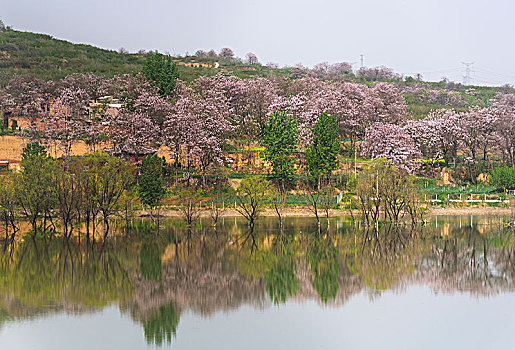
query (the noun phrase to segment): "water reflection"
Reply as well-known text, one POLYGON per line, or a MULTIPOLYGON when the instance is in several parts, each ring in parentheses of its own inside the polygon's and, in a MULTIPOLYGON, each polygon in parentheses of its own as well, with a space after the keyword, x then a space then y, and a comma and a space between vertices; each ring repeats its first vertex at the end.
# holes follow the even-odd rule
POLYGON ((336 248, 337 242, 333 240, 330 233, 323 235, 318 233, 308 238, 306 260, 310 267, 311 272, 313 276, 312 286, 316 291, 322 302, 325 303, 329 300, 334 300, 339 289, 338 278, 340 275, 340 266, 338 249, 336 248))
POLYGON ((265 289, 271 301, 276 305, 286 302, 287 299, 297 294, 300 285, 297 273, 297 267, 295 259, 295 252, 293 236, 286 236, 282 230, 278 235, 271 237, 272 244, 271 249, 271 259, 273 260, 268 271, 265 275, 265 289))
POLYGON ((328 227, 319 228, 313 220, 285 220, 283 227, 273 220, 265 220, 249 232, 244 222, 230 220, 215 229, 209 224, 194 229, 181 227, 176 221, 161 223, 159 230, 145 222, 140 222, 131 236, 110 240, 106 246, 81 244, 54 239, 50 241, 27 240, 11 245, 4 245, 0 255, 0 329, 4 324, 41 316, 59 311, 75 314, 91 312, 116 303, 121 311, 141 326, 148 344, 162 345, 173 342, 182 314, 187 311, 206 316, 218 311, 229 311, 247 304, 259 309, 274 305, 279 307, 290 300, 315 300, 322 304, 336 306, 345 304, 353 295, 366 291, 373 299, 386 290, 402 291, 412 285, 427 285, 434 291, 447 293, 466 292, 476 296, 484 296, 514 291, 515 261, 515 233, 498 218, 467 218, 450 219, 434 218, 428 226, 414 229, 398 226, 383 225, 371 230, 365 230, 341 219, 331 221, 328 227))
POLYGON ((161 280, 162 272, 162 267, 161 256, 158 245, 154 242, 146 242, 141 245, 139 257, 140 263, 140 270, 143 277, 148 280, 153 280, 157 281, 161 280))
POLYGON ((151 344, 162 345, 165 343, 171 343, 173 337, 175 337, 177 328, 179 323, 179 316, 177 313, 173 304, 169 304, 159 308, 159 309, 146 318, 143 323, 144 335, 147 343, 151 344))

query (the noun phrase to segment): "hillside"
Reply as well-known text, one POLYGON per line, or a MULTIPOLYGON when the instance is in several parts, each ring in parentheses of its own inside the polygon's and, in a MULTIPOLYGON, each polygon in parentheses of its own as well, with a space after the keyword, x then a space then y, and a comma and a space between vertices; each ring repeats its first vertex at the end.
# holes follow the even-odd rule
POLYGON ((114 51, 100 49, 89 45, 75 44, 65 41, 56 39, 48 35, 30 33, 10 30, 12 31, 0 32, 0 66, 1 72, 0 85, 4 85, 13 74, 31 74, 40 78, 56 80, 62 78, 71 73, 84 73, 88 72, 100 75, 111 76, 118 74, 129 73, 139 70, 144 60, 141 55, 129 54, 120 54, 114 51))
MULTIPOLYGON (((60 79, 72 73, 92 73, 98 75, 109 76, 140 71, 145 58, 142 54, 119 53, 115 51, 107 50, 84 44, 74 44, 67 41, 56 39, 49 35, 39 34, 11 30, 0 32, 0 87, 5 85, 8 80, 15 74, 30 74, 46 80, 55 80, 60 79)), ((214 69, 214 58, 199 59, 194 57, 177 58, 180 78, 187 81, 194 79, 199 76, 216 74, 221 68, 241 77, 280 75, 285 75, 281 69, 272 69, 268 67, 259 65, 250 66, 233 62, 219 62, 220 68, 214 69)))
MULTIPOLYGON (((472 106, 487 106, 490 99, 500 92, 515 92, 509 87, 464 86, 453 82, 429 82, 417 81, 409 77, 403 78, 396 74, 383 78, 379 77, 369 78, 365 75, 360 76, 359 72, 345 72, 337 74, 330 74, 319 70, 295 67, 283 68, 273 68, 259 64, 248 65, 236 60, 229 61, 211 57, 201 58, 191 56, 174 58, 178 65, 179 79, 190 81, 200 76, 216 74, 222 70, 242 78, 258 76, 266 77, 281 76, 293 79, 304 76, 311 76, 325 80, 352 81, 367 84, 380 80, 395 84, 402 92, 408 104, 410 114, 415 118, 422 118, 432 109, 445 107, 465 110, 472 106)), ((120 53, 83 44, 75 44, 46 35, 12 30, 0 32, 0 87, 3 87, 14 74, 30 74, 46 80, 55 80, 60 79, 72 73, 92 73, 98 75, 109 76, 140 71, 145 59, 143 54, 120 53)), ((369 68, 369 71, 377 71, 385 67, 369 68)))

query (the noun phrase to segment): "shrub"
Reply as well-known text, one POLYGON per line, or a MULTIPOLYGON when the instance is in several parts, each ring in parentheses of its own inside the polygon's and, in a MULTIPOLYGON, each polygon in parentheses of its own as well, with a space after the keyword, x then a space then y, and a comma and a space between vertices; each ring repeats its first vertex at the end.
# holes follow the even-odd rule
POLYGON ((503 167, 497 167, 492 170, 490 180, 490 184, 499 190, 515 189, 515 168, 503 167))

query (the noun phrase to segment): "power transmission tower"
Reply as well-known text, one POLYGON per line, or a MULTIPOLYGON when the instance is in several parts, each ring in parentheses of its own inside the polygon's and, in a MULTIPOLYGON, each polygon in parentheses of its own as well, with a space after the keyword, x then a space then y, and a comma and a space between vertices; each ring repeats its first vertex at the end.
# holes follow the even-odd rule
POLYGON ((475 63, 473 62, 468 62, 470 63, 464 62, 461 63, 465 66, 465 72, 463 78, 464 85, 470 85, 471 81, 471 73, 473 73, 473 71, 471 68, 471 66, 475 63))
POLYGON ((362 53, 360 56, 360 68, 363 68, 364 66, 364 56, 362 53))

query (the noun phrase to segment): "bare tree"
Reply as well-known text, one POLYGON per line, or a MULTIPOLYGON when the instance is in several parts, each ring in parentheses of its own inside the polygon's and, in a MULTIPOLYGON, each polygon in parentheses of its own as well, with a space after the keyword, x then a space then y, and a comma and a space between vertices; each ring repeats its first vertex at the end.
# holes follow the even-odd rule
POLYGON ((248 220, 249 226, 253 227, 255 221, 263 207, 265 200, 269 193, 271 184, 265 179, 258 176, 252 176, 242 180, 238 188, 237 201, 238 201, 236 209, 244 218, 248 220))
POLYGON ((7 244, 8 240, 13 242, 17 231, 20 231, 16 224, 17 216, 17 209, 15 197, 15 188, 10 176, 6 175, 7 176, 3 176, 2 182, 0 184, 0 218, 1 222, 5 225, 5 243, 7 244))
POLYGON ((270 191, 269 190, 270 199, 272 202, 280 223, 281 229, 282 227, 282 208, 286 203, 286 194, 282 191, 282 187, 277 185, 275 186, 271 186, 270 191))
POLYGON ((210 213, 211 218, 213 223, 213 226, 217 226, 216 225, 220 216, 222 212, 222 208, 220 207, 219 200, 219 195, 217 194, 216 198, 212 200, 211 204, 210 213))
POLYGON ((320 220, 318 212, 320 208, 321 202, 321 195, 323 194, 319 190, 319 185, 317 182, 313 182, 306 178, 303 182, 304 192, 305 192, 308 208, 315 216, 318 224, 320 220))
POLYGON ((54 183, 56 191, 58 213, 62 223, 64 231, 64 236, 67 240, 72 235, 73 229, 73 222, 77 217, 77 208, 80 197, 81 190, 80 185, 80 181, 78 181, 74 175, 67 171, 66 166, 71 166, 68 162, 62 164, 54 174, 54 183))
POLYGON ((356 189, 356 193, 363 218, 368 225, 377 223, 380 218, 380 214, 383 213, 385 221, 389 221, 395 223, 402 221, 406 215, 410 218, 414 225, 421 217, 423 213, 420 202, 418 190, 412 177, 407 174, 405 170, 399 169, 386 160, 381 159, 376 161, 359 177, 356 189))
POLYGON ((181 192, 181 199, 183 203, 179 206, 183 217, 189 226, 195 221, 199 218, 202 209, 198 200, 198 195, 188 190, 181 192))

